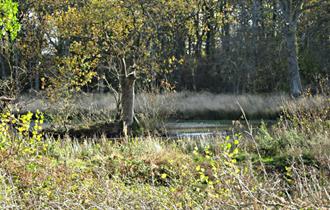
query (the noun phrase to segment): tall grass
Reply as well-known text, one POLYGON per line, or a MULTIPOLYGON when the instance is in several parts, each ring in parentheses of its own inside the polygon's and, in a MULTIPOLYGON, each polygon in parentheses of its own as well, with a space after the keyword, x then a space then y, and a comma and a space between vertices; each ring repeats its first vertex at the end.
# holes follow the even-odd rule
MULTIPOLYGON (((180 92, 178 93, 166 93, 162 94, 146 93, 141 93, 136 96, 136 111, 142 113, 148 113, 152 114, 164 112, 184 114, 186 115, 190 112, 202 112, 200 113, 211 111, 229 113, 234 112, 240 114, 240 108, 234 104, 238 101, 247 113, 252 115, 260 113, 261 114, 271 114, 281 112, 281 105, 286 101, 291 101, 288 95, 280 94, 264 96, 260 95, 243 95, 215 94, 204 92, 200 93, 186 92, 180 92)), ((20 100, 25 111, 32 111, 38 109, 42 111, 46 110, 50 111, 55 110, 65 105, 65 103, 69 103, 72 108, 80 110, 88 110, 88 111, 104 109, 115 110, 115 100, 111 94, 83 94, 69 99, 58 99, 54 104, 42 99, 42 97, 39 98, 26 96, 22 96, 20 100)))
MULTIPOLYGON (((140 120, 144 123, 146 127, 154 128, 162 125, 164 121, 171 119, 176 120, 236 120, 241 118, 241 107, 243 108, 249 120, 258 119, 277 119, 284 110, 284 106, 290 105, 293 108, 298 108, 316 106, 326 102, 326 97, 319 96, 313 97, 304 97, 296 100, 284 94, 262 95, 241 95, 215 94, 204 92, 200 93, 186 92, 181 92, 177 93, 166 93, 162 94, 148 93, 141 93, 136 96, 136 105, 135 110, 140 120)), ((110 120, 114 119, 116 110, 115 100, 111 94, 84 94, 68 99, 58 99, 54 104, 40 98, 31 98, 25 95, 20 99, 21 111, 28 111, 39 110, 56 115, 61 115, 66 114, 61 118, 66 118, 87 121, 89 117, 92 119, 88 121, 99 120, 110 120)))
MULTIPOLYGON (((330 209, 330 115, 330 100, 325 97, 310 97, 293 100, 285 95, 266 96, 254 95, 244 95, 240 96, 182 92, 161 94, 144 93, 137 96, 137 113, 144 126, 151 130, 162 125, 167 119, 238 119, 241 115, 241 108, 246 112, 248 118, 267 118, 282 115, 278 122, 270 128, 263 124, 257 129, 253 128, 231 136, 173 140, 154 137, 136 138, 111 141, 103 137, 91 139, 71 139, 67 136, 61 139, 41 138, 40 128, 36 126, 31 137, 28 128, 34 119, 30 113, 28 118, 18 117, 9 113, 1 116, 0 125, 0 209, 184 209, 312 209, 330 209)), ((20 102, 25 111, 38 109, 57 117, 59 124, 75 123, 86 124, 101 120, 113 120, 115 105, 112 95, 84 95, 69 99, 60 99, 55 104, 39 99, 22 98, 20 102)), ((39 123, 33 123, 39 125, 44 118, 39 117, 39 123)))
MULTIPOLYGON (((46 156, 29 158, 22 156, 8 159, 0 165, 0 208, 5 209, 38 209, 45 208, 88 209, 92 208, 99 209, 119 208, 130 209, 175 209, 198 208, 216 208, 221 207, 225 209, 258 208, 276 208, 291 209, 308 208, 317 209, 330 207, 330 200, 329 165, 320 167, 307 163, 301 158, 294 159, 287 161, 282 169, 274 169, 263 174, 259 164, 251 158, 246 158, 244 162, 239 160, 239 154, 247 152, 238 144, 239 152, 235 155, 231 149, 224 149, 224 145, 228 147, 228 141, 217 138, 211 149, 207 144, 191 151, 176 143, 165 143, 159 139, 133 139, 127 143, 112 143, 104 139, 80 144, 67 139, 62 142, 48 140, 50 148, 46 156)), ((325 159, 329 163, 330 159, 325 159)))
POLYGON ((250 119, 255 118, 265 118, 267 119, 272 118, 278 114, 281 110, 281 104, 285 101, 290 99, 284 95, 271 95, 267 96, 257 95, 235 95, 219 94, 217 95, 205 92, 203 93, 194 93, 184 92, 182 93, 176 93, 171 97, 175 97, 176 116, 180 118, 187 119, 208 119, 206 120, 215 119, 213 120, 225 119, 230 120, 239 119, 241 115, 241 111, 239 106, 237 105, 237 101, 243 108, 247 114, 250 119))
POLYGON ((0 147, 0 209, 7 209, 142 209, 202 209, 206 208, 241 209, 330 209, 330 170, 329 119, 327 115, 330 104, 324 103, 322 109, 308 109, 286 106, 286 112, 281 121, 270 129, 262 125, 256 133, 248 132, 222 138, 186 139, 175 141, 150 137, 111 141, 105 138, 83 139, 76 140, 68 138, 60 139, 40 139, 39 130, 31 137, 28 132, 18 134, 11 129, 21 129, 11 126, 20 121, 25 129, 33 118, 16 118, 12 115, 3 115, 1 120, 0 147))

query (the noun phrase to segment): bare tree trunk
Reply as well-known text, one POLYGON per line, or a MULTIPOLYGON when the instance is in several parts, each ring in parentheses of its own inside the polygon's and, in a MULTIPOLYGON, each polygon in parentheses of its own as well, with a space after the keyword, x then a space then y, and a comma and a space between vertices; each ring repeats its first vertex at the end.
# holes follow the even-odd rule
POLYGON ((251 77, 252 79, 249 78, 248 83, 249 84, 251 85, 252 91, 256 91, 256 77, 259 66, 259 44, 261 37, 260 28, 260 24, 262 21, 263 16, 262 13, 262 1, 260 0, 253 0, 252 11, 252 32, 253 36, 251 40, 252 51, 253 57, 252 62, 251 77))
POLYGON ((280 0, 279 2, 281 6, 282 12, 285 22, 285 27, 284 36, 287 44, 288 58, 288 67, 291 90, 292 97, 297 97, 301 95, 302 91, 302 88, 300 76, 300 70, 298 60, 298 56, 297 33, 297 27, 298 21, 304 1, 302 0, 291 1, 287 0, 280 0))
POLYGON ((105 88, 105 83, 104 79, 99 79, 98 82, 98 92, 101 93, 105 93, 104 86, 105 88))
POLYGON ((300 70, 298 60, 298 54, 297 37, 296 26, 291 26, 290 28, 289 26, 285 34, 285 38, 287 43, 288 57, 288 68, 290 77, 290 81, 291 91, 292 96, 297 97, 301 95, 302 91, 302 86, 300 76, 300 70))
POLYGON ((123 58, 123 64, 121 72, 120 80, 121 88, 121 105, 123 128, 123 132, 124 136, 129 136, 127 135, 131 132, 131 128, 133 124, 134 120, 134 115, 135 97, 134 88, 135 90, 136 73, 134 68, 132 72, 128 74, 127 71, 125 61, 123 58))
POLYGON ((207 25, 208 29, 206 33, 205 50, 207 56, 209 56, 213 55, 215 47, 215 36, 216 26, 215 26, 213 18, 214 18, 214 10, 211 8, 207 8, 208 15, 207 19, 208 19, 207 25))
POLYGON ((6 70, 5 63, 6 63, 5 59, 3 55, 4 54, 4 50, 3 45, 4 45, 3 40, 0 39, 0 61, 1 75, 1 79, 4 79, 2 80, 6 79, 6 70))
POLYGON ((229 17, 231 15, 227 13, 229 13, 229 8, 227 8, 227 0, 225 0, 222 5, 221 7, 221 11, 222 11, 224 15, 223 14, 222 21, 223 26, 222 29, 222 46, 225 52, 228 53, 230 49, 230 30, 229 17))
POLYGON ((194 22, 195 24, 195 28, 196 42, 194 52, 195 52, 194 65, 192 69, 191 67, 192 87, 193 91, 195 91, 197 90, 196 81, 196 73, 198 70, 198 63, 200 59, 202 56, 203 35, 204 32, 202 28, 201 30, 200 20, 201 22, 201 14, 198 12, 196 15, 194 22))
POLYGON ((134 114, 134 103, 135 99, 134 94, 134 88, 136 77, 135 78, 135 73, 132 73, 125 77, 121 83, 122 87, 121 99, 122 105, 122 115, 124 123, 128 126, 130 126, 133 124, 134 114))
POLYGON ((33 76, 32 68, 32 64, 31 62, 33 61, 28 61, 28 66, 27 68, 29 76, 29 83, 30 91, 33 91, 34 86, 33 79, 34 79, 33 76))
POLYGON ((0 61, 1 75, 1 79, 6 79, 7 75, 6 73, 5 62, 5 58, 4 60, 1 54, 0 57, 0 61))
POLYGON ((34 89, 37 91, 41 90, 40 89, 40 77, 38 72, 35 72, 34 85, 34 89))

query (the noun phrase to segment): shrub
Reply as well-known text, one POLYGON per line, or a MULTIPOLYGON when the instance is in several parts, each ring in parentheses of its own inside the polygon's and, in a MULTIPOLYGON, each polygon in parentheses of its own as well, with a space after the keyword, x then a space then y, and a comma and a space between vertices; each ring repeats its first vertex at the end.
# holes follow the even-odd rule
POLYGON ((34 114, 30 112, 26 114, 20 115, 16 117, 15 115, 8 111, 0 114, 0 152, 2 153, 2 157, 1 161, 4 161, 6 156, 13 155, 24 155, 22 156, 39 155, 44 154, 47 150, 47 144, 43 141, 42 136, 42 125, 44 121, 44 115, 38 111, 34 114))

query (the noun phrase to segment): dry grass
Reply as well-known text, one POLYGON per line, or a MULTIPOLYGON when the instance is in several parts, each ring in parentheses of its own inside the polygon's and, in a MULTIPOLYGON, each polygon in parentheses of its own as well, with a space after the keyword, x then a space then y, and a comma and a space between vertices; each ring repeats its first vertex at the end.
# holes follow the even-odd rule
MULTIPOLYGON (((264 174, 260 168, 260 164, 248 158, 244 161, 231 162, 236 158, 223 151, 221 144, 228 141, 221 139, 213 139, 213 149, 209 150, 207 144, 194 151, 187 150, 179 144, 173 143, 166 143, 159 139, 147 138, 149 139, 133 139, 126 143, 113 143, 103 139, 97 143, 90 141, 82 144, 74 143, 69 139, 60 142, 52 140, 47 141, 51 146, 47 154, 41 157, 28 157, 20 156, 8 159, 0 165, 0 209, 56 209, 60 208, 69 209, 158 209, 217 208, 221 206, 225 209, 298 209, 302 208, 321 209, 330 208, 330 189, 329 176, 330 166, 317 167, 306 163, 301 157, 287 162, 283 169, 268 171, 264 174), (201 178, 201 174, 208 177, 208 181, 201 178)), ((246 152, 239 145, 240 153, 246 152)), ((329 156, 325 161, 330 164, 329 156)))
POLYGON ((184 139, 177 141, 150 137, 129 139, 114 142, 104 138, 75 140, 66 138, 62 139, 47 138, 42 141, 37 140, 33 143, 28 135, 20 137, 23 142, 31 142, 19 150, 14 149, 21 147, 18 141, 10 141, 19 138, 15 132, 0 136, 0 209, 174 209, 215 209, 220 208, 227 209, 330 209, 330 156, 328 124, 324 115, 330 106, 326 104, 322 109, 300 111, 290 108, 286 117, 271 129, 262 126, 257 133, 252 134, 253 129, 247 131, 248 135, 198 139, 184 139), (31 153, 28 150, 30 146, 36 148, 46 148, 48 149, 31 153))
MULTIPOLYGON (((162 116, 168 116, 181 112, 193 114, 199 110, 205 111, 210 110, 218 112, 225 110, 232 112, 241 111, 236 101, 248 112, 254 113, 267 107, 273 111, 283 111, 284 115, 279 122, 270 129, 264 126, 257 130, 253 129, 243 131, 242 136, 236 136, 196 139, 184 139, 175 141, 150 137, 129 139, 114 142, 105 138, 76 140, 70 139, 46 139, 36 144, 47 144, 47 150, 36 154, 15 152, 12 148, 19 148, 18 140, 11 143, 10 139, 18 138, 15 133, 8 137, 0 139, 0 209, 186 209, 220 208, 228 209, 330 209, 330 146, 329 99, 321 97, 307 98, 292 101, 285 96, 236 96, 214 95, 207 93, 170 93, 163 95, 144 94, 137 97, 137 109, 147 117, 161 120, 162 116)), ((63 103, 62 115, 71 111, 68 107, 73 106, 71 115, 81 112, 91 112, 90 117, 102 109, 111 110, 107 103, 112 96, 95 95, 63 103)), ((29 108, 38 107, 42 105, 34 101, 29 108)))
POLYGON ((253 95, 226 95, 222 94, 220 95, 216 95, 209 93, 179 93, 175 95, 176 99, 176 107, 178 108, 178 112, 183 114, 183 116, 189 118, 189 114, 194 118, 194 112, 197 116, 199 112, 201 116, 203 112, 207 114, 205 116, 209 116, 208 112, 213 113, 219 113, 215 116, 219 116, 223 115, 224 117, 232 115, 240 116, 241 112, 240 108, 237 103, 241 105, 247 114, 247 115, 254 116, 260 115, 261 116, 266 116, 278 113, 281 111, 281 105, 284 101, 289 100, 287 96, 283 95, 273 95, 269 96, 253 95))
MULTIPOLYGON (((136 95, 136 111, 143 121, 152 121, 152 125, 169 119, 204 120, 238 120, 242 115, 240 105, 244 110, 249 119, 276 119, 283 111, 283 107, 289 105, 294 108, 297 107, 312 107, 325 102, 326 98, 321 96, 313 97, 305 97, 295 100, 284 94, 262 95, 241 95, 213 94, 205 92, 199 93, 183 92, 177 93, 167 93, 163 94, 145 93, 136 95)), ((79 113, 88 114, 96 116, 106 116, 107 119, 112 119, 115 114, 116 105, 112 94, 84 94, 76 96, 71 99, 60 99, 53 103, 42 99, 42 97, 37 97, 21 96, 19 105, 22 111, 33 111, 38 109, 47 113, 66 113, 69 115, 78 115, 79 113)))

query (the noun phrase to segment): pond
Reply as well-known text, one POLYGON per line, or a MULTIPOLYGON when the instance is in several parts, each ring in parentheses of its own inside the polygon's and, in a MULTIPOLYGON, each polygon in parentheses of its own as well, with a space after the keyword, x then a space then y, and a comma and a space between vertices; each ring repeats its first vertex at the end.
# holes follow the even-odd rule
MULTIPOLYGON (((241 133, 249 129, 245 121, 217 120, 196 120, 192 121, 184 120, 179 120, 177 121, 173 121, 167 122, 163 128, 165 132, 163 133, 166 138, 175 139, 201 139, 218 137, 222 137, 231 136, 234 134, 241 133)), ((268 126, 273 124, 277 121, 268 120, 264 121, 265 120, 253 120, 248 123, 255 129, 260 126, 261 122, 265 122, 268 126)), ((51 130, 55 128, 50 122, 45 122, 42 127, 46 130, 50 129, 51 130)), ((34 125, 34 122, 31 123, 31 129, 34 125)))
MULTIPOLYGON (((165 124, 166 136, 170 138, 197 138, 220 137, 224 137, 232 134, 238 131, 246 130, 247 128, 245 121, 236 121, 224 120, 220 121, 210 120, 206 120, 202 121, 175 121, 169 122, 165 124)), ((259 127, 262 121, 263 120, 254 120, 249 122, 254 128, 259 127)), ((275 121, 268 120, 264 121, 267 125, 272 125, 275 121)))

